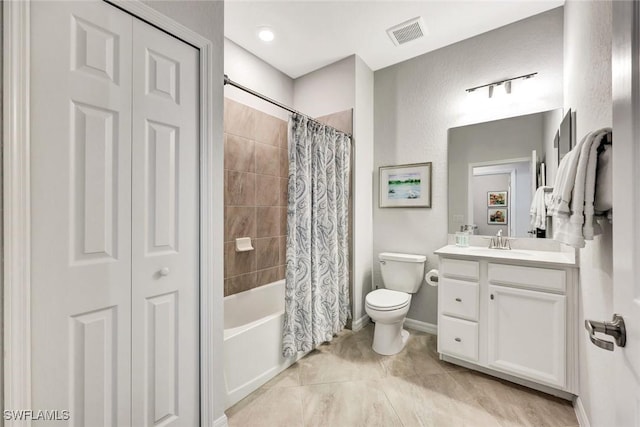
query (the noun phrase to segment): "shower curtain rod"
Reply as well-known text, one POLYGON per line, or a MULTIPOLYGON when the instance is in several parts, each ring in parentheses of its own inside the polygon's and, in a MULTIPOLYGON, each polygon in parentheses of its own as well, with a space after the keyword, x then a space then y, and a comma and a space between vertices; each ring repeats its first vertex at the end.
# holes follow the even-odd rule
POLYGON ((276 106, 283 109, 295 114, 301 115, 314 122, 322 124, 337 131, 344 133, 348 136, 352 138, 352 133, 348 133, 329 125, 320 122, 316 119, 310 116, 300 112, 277 101, 259 93, 232 80, 225 74, 224 77, 224 85, 230 85, 259 98, 276 106))

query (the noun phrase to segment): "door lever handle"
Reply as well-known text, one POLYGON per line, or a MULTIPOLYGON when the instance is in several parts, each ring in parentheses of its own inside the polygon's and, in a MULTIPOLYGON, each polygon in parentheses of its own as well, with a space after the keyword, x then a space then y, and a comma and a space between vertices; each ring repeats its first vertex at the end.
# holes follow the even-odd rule
POLYGON ((588 331, 591 342, 597 346, 609 351, 614 351, 614 343, 609 341, 603 340, 596 337, 596 332, 602 333, 613 337, 616 345, 623 348, 626 344, 626 330, 623 318, 619 314, 614 314, 612 321, 606 322, 608 321, 602 322, 590 320, 585 320, 585 329, 588 331))

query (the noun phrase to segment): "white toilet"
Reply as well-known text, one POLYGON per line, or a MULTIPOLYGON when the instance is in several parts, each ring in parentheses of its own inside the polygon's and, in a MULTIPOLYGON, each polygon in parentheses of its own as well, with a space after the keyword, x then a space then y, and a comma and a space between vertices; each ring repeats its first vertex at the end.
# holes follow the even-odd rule
POLYGON ((392 355, 402 351, 409 337, 409 333, 402 328, 407 313, 409 309, 412 294, 418 291, 423 281, 426 256, 420 255, 393 253, 379 253, 379 260, 385 289, 377 289, 366 295, 365 311, 375 323, 373 349, 377 353, 383 355, 392 355))

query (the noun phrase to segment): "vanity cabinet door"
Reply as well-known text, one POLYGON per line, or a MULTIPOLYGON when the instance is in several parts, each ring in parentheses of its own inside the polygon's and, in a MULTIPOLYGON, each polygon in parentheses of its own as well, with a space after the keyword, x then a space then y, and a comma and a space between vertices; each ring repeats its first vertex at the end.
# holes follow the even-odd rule
POLYGON ((492 368, 540 383, 562 388, 566 387, 566 297, 558 294, 489 285, 488 346, 488 365, 492 368))

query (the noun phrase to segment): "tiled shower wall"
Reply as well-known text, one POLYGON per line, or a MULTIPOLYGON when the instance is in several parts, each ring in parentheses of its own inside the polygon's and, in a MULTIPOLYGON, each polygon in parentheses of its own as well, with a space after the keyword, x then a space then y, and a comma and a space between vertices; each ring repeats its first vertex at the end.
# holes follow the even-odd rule
POLYGON ((234 294, 282 279, 285 275, 285 262, 288 160, 287 151, 287 125, 285 121, 226 98, 224 114, 225 176, 224 277, 225 296, 234 294), (235 239, 240 237, 251 237, 254 250, 246 252, 235 252, 235 239))
MULTIPOLYGON (((283 279, 285 274, 288 158, 287 149, 287 125, 286 121, 225 98, 224 127, 225 161, 225 238, 224 252, 225 296, 234 294, 283 279), (235 252, 235 238, 251 237, 254 250, 246 252, 235 252)), ((322 122, 348 133, 352 133, 352 109, 318 118, 322 122)), ((349 222, 349 246, 351 251, 352 214, 349 222)))

